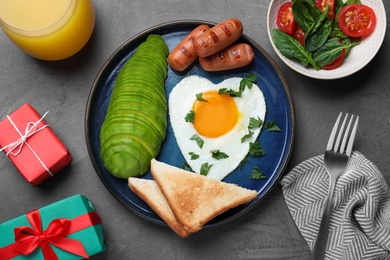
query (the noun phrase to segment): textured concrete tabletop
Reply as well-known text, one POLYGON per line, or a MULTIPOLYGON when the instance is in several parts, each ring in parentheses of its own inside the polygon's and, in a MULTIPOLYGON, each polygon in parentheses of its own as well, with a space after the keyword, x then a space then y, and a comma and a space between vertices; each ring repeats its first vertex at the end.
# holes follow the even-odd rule
MULTIPOLYGON (((244 33, 263 47, 277 63, 288 82, 294 100, 296 125, 295 132, 295 144, 286 172, 304 160, 324 152, 331 126, 340 111, 361 115, 355 147, 381 170, 386 179, 390 184, 390 84, 389 69, 390 45, 389 22, 384 43, 376 56, 364 69, 344 79, 327 81, 308 78, 293 71, 281 62, 272 48, 267 36, 266 23, 267 11, 271 0, 133 0, 94 0, 96 12, 96 28, 85 48, 71 58, 56 62, 41 61, 30 57, 17 49, 1 30, 0 35, 0 113, 1 119, 27 101, 40 112, 50 111, 51 127, 64 142, 73 156, 72 164, 58 175, 35 187, 24 180, 13 165, 3 154, 0 158, 0 223, 45 205, 78 193, 84 194, 91 199, 102 219, 108 246, 107 252, 96 255, 93 259, 309 259, 311 254, 309 248, 293 222, 284 200, 279 183, 265 199, 245 215, 227 224, 198 232, 185 239, 181 239, 168 228, 147 221, 130 211, 114 198, 99 179, 89 159, 84 136, 84 120, 87 98, 96 75, 107 58, 124 42, 138 33, 158 24, 175 20, 196 19, 218 22, 230 17, 238 17, 244 25, 244 33)), ((390 1, 383 0, 388 18, 390 10, 390 1)))

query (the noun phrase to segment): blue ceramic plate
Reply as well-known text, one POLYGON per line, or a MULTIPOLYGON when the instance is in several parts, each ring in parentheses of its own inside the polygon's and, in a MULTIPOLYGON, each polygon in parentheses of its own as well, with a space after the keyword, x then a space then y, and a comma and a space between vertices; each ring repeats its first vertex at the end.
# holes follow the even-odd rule
MULTIPOLYGON (((239 206, 226 212, 207 223, 205 227, 215 226, 229 221, 246 212, 265 197, 277 183, 284 171, 292 149, 294 133, 294 112, 292 100, 287 84, 282 74, 273 60, 260 46, 246 36, 242 36, 239 41, 248 43, 253 47, 255 54, 254 62, 246 68, 216 73, 209 73, 202 70, 197 62, 184 72, 178 73, 168 68, 168 76, 165 83, 167 100, 171 89, 184 77, 190 75, 197 75, 205 77, 217 84, 227 78, 235 76, 245 77, 253 73, 257 78, 257 84, 264 94, 267 106, 267 111, 265 122, 275 120, 282 132, 269 132, 264 128, 258 138, 267 155, 259 158, 251 158, 240 170, 236 170, 222 181, 238 184, 243 187, 259 191, 256 199, 244 205, 239 206), (253 181, 249 177, 250 173, 254 165, 258 166, 268 178, 264 180, 253 181)), ((99 155, 100 151, 99 136, 101 127, 103 122, 116 76, 123 65, 132 55, 139 44, 143 42, 149 34, 157 34, 162 35, 171 51, 192 29, 201 24, 215 25, 204 21, 177 21, 160 25, 149 29, 137 35, 126 42, 108 59, 99 72, 93 84, 87 103, 85 122, 85 136, 89 154, 94 167, 99 177, 106 187, 118 200, 135 213, 155 223, 165 224, 146 204, 129 189, 127 180, 114 177, 105 169, 99 155)), ((167 134, 157 159, 180 168, 184 160, 175 140, 170 123, 168 123, 167 134)), ((147 172, 142 178, 152 178, 151 173, 147 172)))

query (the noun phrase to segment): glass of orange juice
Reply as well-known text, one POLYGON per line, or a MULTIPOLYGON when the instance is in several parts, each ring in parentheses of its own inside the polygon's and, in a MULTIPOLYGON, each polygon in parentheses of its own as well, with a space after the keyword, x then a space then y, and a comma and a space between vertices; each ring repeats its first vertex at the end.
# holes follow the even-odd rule
POLYGON ((36 58, 44 60, 59 60, 67 58, 73 55, 83 48, 89 39, 93 31, 95 23, 95 13, 92 0, 0 0, 0 24, 4 32, 13 43, 26 53, 36 58))

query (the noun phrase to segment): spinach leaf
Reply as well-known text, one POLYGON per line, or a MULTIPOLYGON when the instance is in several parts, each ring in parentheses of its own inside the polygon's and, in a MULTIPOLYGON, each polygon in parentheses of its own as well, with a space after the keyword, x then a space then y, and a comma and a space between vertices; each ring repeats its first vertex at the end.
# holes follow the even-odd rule
POLYGON ((312 52, 316 50, 322 46, 327 40, 332 30, 332 20, 328 18, 329 9, 330 9, 328 4, 327 6, 320 16, 306 34, 305 37, 305 46, 308 51, 312 52))
POLYGON ((342 0, 336 0, 335 5, 336 3, 336 7, 338 10, 342 8, 344 4, 344 1, 342 0))
POLYGON ((342 50, 345 49, 347 54, 350 49, 358 44, 358 43, 354 42, 351 40, 340 42, 339 39, 335 38, 331 38, 320 48, 315 52, 313 54, 313 58, 317 64, 321 67, 329 64, 339 57, 342 53, 342 50))
POLYGON ((311 16, 316 20, 320 16, 321 12, 316 6, 315 0, 302 0, 311 16))
POLYGON ((346 48, 345 56, 346 58, 349 53, 350 49, 351 49, 356 46, 360 44, 361 40, 361 38, 359 37, 356 38, 348 37, 344 39, 342 39, 342 43, 349 47, 346 48))
POLYGON ((299 42, 289 35, 278 29, 272 29, 272 38, 274 43, 279 50, 285 57, 289 58, 293 58, 299 60, 305 68, 309 63, 317 70, 321 69, 312 58, 312 54, 305 49, 299 42))
POLYGON ((332 29, 329 35, 330 38, 335 38, 344 39, 348 37, 345 33, 343 33, 339 26, 337 22, 335 21, 333 24, 332 29))
POLYGON ((294 38, 278 29, 272 30, 272 38, 274 43, 279 50, 286 58, 299 60, 306 68, 309 64, 318 71, 322 67, 329 64, 339 57, 345 48, 345 58, 349 53, 351 48, 360 44, 361 38, 352 38, 343 33, 338 24, 338 18, 340 10, 345 6, 349 4, 361 4, 361 0, 336 0, 336 12, 335 19, 331 20, 328 16, 330 5, 322 12, 316 7, 315 0, 293 0, 292 10, 296 23, 305 32, 305 46, 303 46, 294 38))
POLYGON ((315 22, 319 17, 321 13, 319 10, 312 1, 308 0, 293 0, 292 9, 292 13, 293 11, 294 18, 297 24, 305 33, 308 32, 315 22))
MULTIPOLYGON (((336 9, 335 18, 333 24, 332 30, 329 36, 330 38, 334 38, 345 39, 348 37, 345 33, 343 33, 339 26, 338 21, 338 17, 341 10, 346 4, 344 4, 343 0, 336 0, 336 9)), ((361 1, 359 0, 350 0, 353 1, 361 1)))
MULTIPOLYGON (((336 3, 336 12, 337 16, 338 14, 342 8, 346 6, 346 5, 353 4, 361 4, 361 0, 346 0, 344 3, 344 0, 336 0, 335 5, 336 3)), ((336 15, 335 18, 337 17, 336 15)), ((336 18, 335 20, 337 20, 336 18)))
POLYGON ((344 6, 351 4, 361 4, 361 1, 359 0, 347 0, 344 4, 344 6))
POLYGON ((329 64, 339 57, 342 53, 342 50, 345 48, 342 43, 341 44, 337 38, 332 38, 327 41, 324 45, 315 52, 313 54, 313 58, 320 67, 324 66, 329 64))

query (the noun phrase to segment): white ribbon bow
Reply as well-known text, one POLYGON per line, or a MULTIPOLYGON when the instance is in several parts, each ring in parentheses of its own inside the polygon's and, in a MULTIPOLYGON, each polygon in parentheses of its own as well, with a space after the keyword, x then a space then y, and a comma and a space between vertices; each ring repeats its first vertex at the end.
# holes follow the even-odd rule
POLYGON ((39 128, 37 126, 44 118, 48 113, 47 111, 37 122, 29 122, 26 127, 25 130, 24 134, 21 133, 15 124, 9 116, 7 116, 7 118, 16 131, 20 136, 20 139, 17 140, 7 145, 0 149, 0 152, 6 149, 9 149, 7 153, 6 154, 7 158, 11 153, 11 155, 16 156, 20 154, 24 145, 26 145, 32 152, 41 164, 50 175, 53 176, 53 175, 50 171, 45 165, 39 157, 27 142, 27 139, 42 130, 49 126, 45 124, 45 125, 39 128), (16 153, 14 150, 17 149, 16 153))

